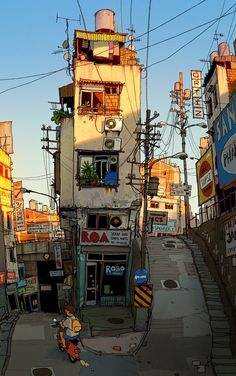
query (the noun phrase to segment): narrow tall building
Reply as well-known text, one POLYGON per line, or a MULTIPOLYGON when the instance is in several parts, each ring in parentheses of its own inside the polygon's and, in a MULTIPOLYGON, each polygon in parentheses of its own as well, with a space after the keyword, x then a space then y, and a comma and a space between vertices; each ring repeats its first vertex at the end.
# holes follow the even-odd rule
MULTIPOLYGON (((78 305, 125 305, 129 303, 129 285, 134 233, 135 218, 137 213, 135 203, 139 197, 139 192, 130 186, 127 178, 131 169, 129 159, 135 150, 137 124, 140 120, 141 68, 137 61, 132 40, 126 46, 126 34, 115 32, 114 27, 114 11, 104 8, 95 14, 96 31, 75 30, 74 39, 74 58, 73 63, 74 83, 59 89, 61 104, 71 112, 73 118, 66 118, 61 122, 59 155, 55 160, 60 166, 60 184, 56 181, 57 191, 60 195, 61 224, 67 236, 73 238, 73 246, 76 251, 76 258, 72 261, 77 272, 77 283, 76 288, 78 305)), ((139 179, 139 166, 135 165, 132 172, 134 178, 139 179)), ((136 154, 136 161, 139 162, 139 150, 136 154)))

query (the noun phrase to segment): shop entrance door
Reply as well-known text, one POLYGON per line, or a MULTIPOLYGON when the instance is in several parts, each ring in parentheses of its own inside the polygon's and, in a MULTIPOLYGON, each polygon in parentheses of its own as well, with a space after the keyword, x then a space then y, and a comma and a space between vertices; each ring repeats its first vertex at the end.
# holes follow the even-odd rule
POLYGON ((89 305, 94 305, 96 304, 97 296, 97 263, 95 262, 87 262, 87 270, 86 277, 87 275, 86 282, 86 304, 89 305))

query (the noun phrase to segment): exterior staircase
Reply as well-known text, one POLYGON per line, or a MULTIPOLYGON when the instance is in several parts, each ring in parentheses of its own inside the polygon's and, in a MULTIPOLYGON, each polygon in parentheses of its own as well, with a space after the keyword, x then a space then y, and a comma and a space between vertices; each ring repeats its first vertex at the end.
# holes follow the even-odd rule
POLYGON ((212 341, 211 362, 216 376, 236 376, 236 359, 232 354, 230 343, 230 328, 227 316, 225 314, 223 304, 221 300, 219 287, 212 277, 207 265, 205 262, 203 254, 196 243, 184 236, 180 237, 191 250, 192 254, 202 287, 208 309, 208 313, 210 318, 210 324, 212 332, 212 341))

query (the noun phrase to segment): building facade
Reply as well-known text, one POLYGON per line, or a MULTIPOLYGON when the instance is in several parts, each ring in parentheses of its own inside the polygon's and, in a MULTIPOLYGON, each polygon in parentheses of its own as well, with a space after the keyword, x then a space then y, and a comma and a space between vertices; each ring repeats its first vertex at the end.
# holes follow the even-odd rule
MULTIPOLYGON (((126 34, 114 32, 114 12, 106 9, 97 12, 95 16, 96 32, 76 30, 74 36, 74 84, 60 89, 60 102, 72 111, 73 117, 64 119, 61 123, 59 165, 60 163, 60 202, 61 224, 68 238, 72 238, 73 246, 76 251, 75 267, 77 280, 77 301, 79 305, 114 304, 127 304, 129 299, 128 283, 132 258, 132 248, 137 210, 134 205, 140 195, 128 185, 129 157, 135 148, 136 140, 135 131, 140 120, 141 67, 138 63, 133 48, 125 46, 126 34)), ((139 179, 139 169, 137 164, 132 172, 139 179)), ((136 159, 139 163, 139 154, 136 159)))

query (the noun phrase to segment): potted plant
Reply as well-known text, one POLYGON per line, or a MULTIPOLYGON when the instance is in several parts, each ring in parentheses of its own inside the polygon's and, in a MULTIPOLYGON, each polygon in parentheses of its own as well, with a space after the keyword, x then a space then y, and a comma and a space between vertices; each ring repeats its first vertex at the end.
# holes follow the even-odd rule
POLYGON ((66 111, 60 110, 57 110, 53 111, 53 116, 51 117, 51 121, 55 122, 55 124, 59 125, 61 123, 62 119, 67 118, 69 118, 73 116, 73 115, 71 112, 70 114, 68 110, 66 111))
POLYGON ((81 168, 80 185, 96 185, 98 177, 98 175, 95 168, 93 164, 88 161, 84 161, 83 166, 82 164, 81 168))

